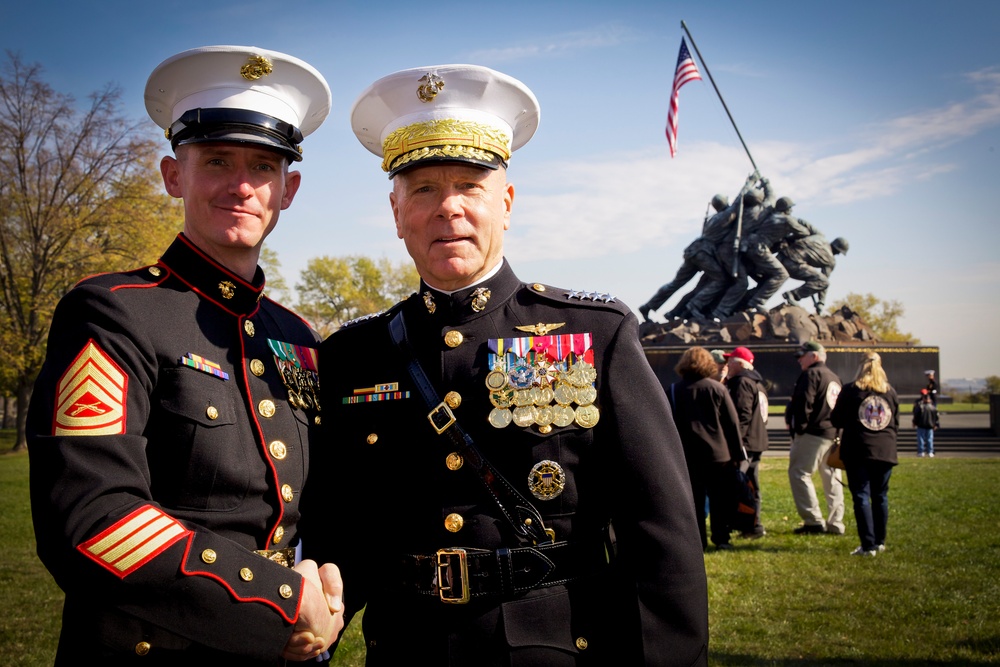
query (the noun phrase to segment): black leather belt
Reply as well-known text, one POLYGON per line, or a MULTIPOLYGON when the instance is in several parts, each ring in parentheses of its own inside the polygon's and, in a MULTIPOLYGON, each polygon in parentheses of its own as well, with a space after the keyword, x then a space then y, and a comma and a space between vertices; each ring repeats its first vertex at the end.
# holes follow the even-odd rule
POLYGON ((400 585, 406 591, 420 595, 436 596, 444 603, 464 604, 475 598, 492 597, 508 597, 527 590, 561 584, 587 576, 598 574, 608 568, 609 560, 605 541, 569 542, 545 543, 536 546, 498 549, 494 551, 459 547, 441 549, 430 555, 404 555, 400 562, 401 570, 400 585))

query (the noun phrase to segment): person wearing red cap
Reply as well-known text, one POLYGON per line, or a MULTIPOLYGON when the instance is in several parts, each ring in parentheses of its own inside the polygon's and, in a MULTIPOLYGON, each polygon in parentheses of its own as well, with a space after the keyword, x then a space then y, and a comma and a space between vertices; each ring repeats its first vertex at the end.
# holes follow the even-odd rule
POLYGON ((768 401, 766 384, 761 376, 754 368, 754 354, 750 349, 741 346, 726 354, 728 372, 726 384, 737 412, 743 447, 746 451, 749 463, 747 473, 754 485, 756 515, 753 530, 742 532, 743 537, 754 539, 763 536, 766 532, 764 526, 760 523, 761 501, 759 478, 759 465, 762 454, 770 447, 767 430, 768 410, 768 401))

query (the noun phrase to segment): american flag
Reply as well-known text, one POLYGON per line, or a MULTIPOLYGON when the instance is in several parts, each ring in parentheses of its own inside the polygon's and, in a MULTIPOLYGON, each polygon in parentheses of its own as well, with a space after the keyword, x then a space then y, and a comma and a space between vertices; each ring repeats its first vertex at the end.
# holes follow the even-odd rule
POLYGON ((680 88, 690 81, 702 79, 696 64, 692 58, 683 37, 682 38, 674 79, 667 119, 666 135, 669 145, 671 157, 675 156, 676 150, 678 119, 678 105, 680 88))

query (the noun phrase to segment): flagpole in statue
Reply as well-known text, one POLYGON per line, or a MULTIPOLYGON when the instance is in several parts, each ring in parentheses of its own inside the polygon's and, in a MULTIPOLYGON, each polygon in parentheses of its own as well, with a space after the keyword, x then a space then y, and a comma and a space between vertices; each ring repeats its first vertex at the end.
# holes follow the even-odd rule
MULTIPOLYGON (((681 25, 692 45, 723 107, 726 112, 743 147, 754 169, 755 173, 759 173, 757 166, 727 106, 695 41, 683 19, 681 25)), ((742 225, 743 203, 741 198, 738 211, 736 234, 734 238, 734 257, 732 273, 735 278, 738 274, 739 258, 739 249, 742 232, 742 225)))
POLYGON ((697 45, 683 19, 680 24, 690 40, 707 75, 721 102, 748 157, 755 171, 759 171, 741 134, 723 98, 697 45))

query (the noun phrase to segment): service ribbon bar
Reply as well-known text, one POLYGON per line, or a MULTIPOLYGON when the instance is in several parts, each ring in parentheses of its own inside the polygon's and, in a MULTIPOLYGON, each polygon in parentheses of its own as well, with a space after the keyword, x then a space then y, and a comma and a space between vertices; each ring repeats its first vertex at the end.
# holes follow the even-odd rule
POLYGON ((189 353, 179 360, 180 363, 186 366, 211 374, 224 380, 229 380, 229 374, 222 370, 220 364, 208 360, 198 355, 189 353))

